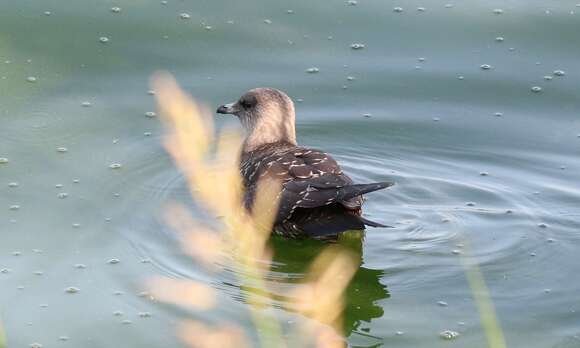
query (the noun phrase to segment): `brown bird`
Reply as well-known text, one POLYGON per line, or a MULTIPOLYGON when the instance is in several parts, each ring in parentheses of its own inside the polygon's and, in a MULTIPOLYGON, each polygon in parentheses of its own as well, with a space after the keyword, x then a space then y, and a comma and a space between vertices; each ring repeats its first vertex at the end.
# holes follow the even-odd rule
POLYGON ((217 113, 237 115, 246 133, 242 149, 240 169, 245 189, 244 204, 251 211, 259 179, 268 177, 280 180, 282 184, 278 211, 275 220, 273 233, 292 238, 310 238, 328 240, 336 239, 340 233, 349 230, 364 230, 365 226, 380 227, 389 227, 362 217, 363 194, 393 186, 392 182, 382 182, 367 184, 354 184, 332 157, 323 151, 297 146, 295 126, 295 111, 293 102, 284 92, 271 88, 256 88, 245 93, 237 102, 223 105, 217 109, 217 113))

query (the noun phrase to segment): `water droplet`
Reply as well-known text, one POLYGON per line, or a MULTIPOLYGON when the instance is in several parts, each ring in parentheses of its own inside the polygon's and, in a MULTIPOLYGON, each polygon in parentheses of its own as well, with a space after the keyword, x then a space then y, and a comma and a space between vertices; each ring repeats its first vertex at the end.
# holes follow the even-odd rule
POLYGON ((472 202, 468 202, 464 205, 471 207, 473 207, 477 204, 473 202, 472 202))
POLYGON ((552 290, 548 288, 547 288, 543 290, 545 292, 543 293, 549 294, 547 293, 551 293, 552 290))
POLYGON ((152 111, 147 111, 149 112, 145 112, 145 116, 151 118, 155 117, 156 115, 156 113, 152 111))
POLYGON ((15 256, 21 256, 22 254, 23 253, 19 251, 16 251, 12 252, 12 255, 15 256))
POLYGON ((459 335, 459 333, 455 331, 447 330, 446 330, 439 333, 439 337, 445 340, 452 340, 458 337, 459 335))
POLYGON ((210 31, 214 29, 212 28, 214 27, 208 25, 204 26, 204 28, 206 31, 210 31))
POLYGON ((30 347, 31 348, 42 348, 43 346, 42 344, 38 343, 33 343, 29 345, 30 347))
POLYGON ((9 162, 9 159, 4 157, 0 157, 0 164, 5 164, 9 162))
POLYGON ((546 241, 549 243, 553 243, 556 241, 552 238, 548 238, 546 241))
POLYGON ((152 317, 152 314, 149 312, 139 312, 138 315, 139 317, 144 318, 148 318, 152 317))
POLYGON ((417 11, 421 12, 425 12, 426 10, 426 8, 424 7, 419 7, 418 6, 417 11))
POLYGON ((58 194, 58 198, 63 199, 64 199, 68 197, 68 193, 67 193, 62 192, 58 194))
POLYGON ((81 226, 81 224, 79 223, 73 223, 72 226, 74 228, 80 228, 81 226))
POLYGON ((549 81, 553 80, 553 77, 548 75, 547 75, 543 77, 545 79, 543 80, 549 81))
POLYGON ((488 64, 483 64, 479 67, 483 70, 488 70, 492 69, 492 66, 488 64))
POLYGON ((113 163, 109 165, 109 168, 112 169, 118 169, 122 168, 122 164, 118 163, 113 163))
POLYGON ((119 13, 121 12, 121 8, 119 7, 113 7, 109 10, 114 13, 119 13))
POLYGON ((350 47, 354 50, 358 50, 363 49, 365 48, 365 44, 359 43, 352 43, 350 47))
POLYGON ((20 205, 11 205, 9 208, 10 210, 15 211, 20 209, 20 205))
POLYGON ((396 331, 396 333, 394 333, 398 336, 400 336, 404 335, 404 332, 402 331, 396 331))
POLYGON ((81 106, 85 107, 89 107, 92 106, 92 103, 87 101, 84 102, 83 103, 82 101, 81 106))
POLYGON ((34 275, 41 276, 44 274, 42 271, 36 271, 35 270, 34 275))
POLYGON ((462 253, 462 251, 458 249, 453 249, 452 252, 452 254, 457 255, 463 254, 462 253))
POLYGON ((26 81, 27 79, 27 81, 32 83, 37 82, 37 78, 33 76, 28 76, 30 77, 27 77, 26 81))
POLYGON ((496 37, 495 40, 497 42, 502 42, 504 41, 504 37, 496 37))
POLYGON ((480 174, 478 175, 483 176, 487 176, 490 174, 487 172, 480 172, 480 174))
POLYGON ((455 6, 453 4, 449 3, 444 6, 446 8, 452 8, 455 6))
POLYGON ((458 76, 457 79, 460 80, 464 80, 465 79, 464 76, 458 76))
POLYGON ((266 24, 272 24, 272 21, 269 19, 264 19, 263 23, 264 22, 266 24))
POLYGON ((348 6, 356 6, 358 3, 358 1, 354 0, 348 0, 347 3, 348 6))
POLYGON ((531 89, 532 92, 537 93, 541 92, 542 91, 542 87, 537 86, 533 86, 531 89))
POLYGON ((182 13, 178 16, 182 19, 189 19, 192 17, 187 13, 182 13))
POLYGON ((5 274, 10 273, 11 271, 11 270, 7 268, 2 268, 4 269, 0 269, 0 273, 5 274))
POLYGON ((79 263, 80 264, 75 264, 74 267, 78 269, 86 269, 87 266, 85 264, 79 263))
POLYGON ((438 301, 437 303, 439 306, 446 307, 448 306, 448 303, 444 301, 438 301))
POLYGON ((419 57, 417 60, 420 62, 424 62, 426 59, 423 57, 419 57))
POLYGON ((538 255, 534 252, 531 252, 529 255, 532 257, 534 257, 538 255))
POLYGON ((565 71, 561 70, 556 70, 552 73, 556 76, 565 76, 565 71))
POLYGON ((8 184, 8 187, 14 188, 19 186, 19 183, 17 182, 12 182, 8 184))
POLYGON ((538 227, 542 228, 546 228, 549 226, 545 223, 540 223, 539 222, 538 227))
POLYGON ((372 114, 368 113, 365 113, 364 112, 363 117, 370 118, 372 117, 372 114))
POLYGON ((150 136, 153 134, 150 132, 144 132, 143 135, 146 136, 150 136))
POLYGON ((123 320, 122 323, 123 325, 127 325, 132 324, 132 321, 127 319, 125 320, 123 320))
POLYGON ((116 264, 120 263, 120 260, 116 258, 113 258, 108 261, 107 262, 107 263, 112 264, 116 264))
POLYGON ((68 149, 65 147, 59 147, 55 150, 57 150, 57 152, 64 153, 68 152, 68 149))
POLYGON ((440 120, 440 118, 438 117, 434 117, 431 119, 435 122, 441 121, 440 120))
POLYGON ((115 316, 120 317, 118 316, 122 316, 125 314, 121 311, 114 311, 113 314, 115 316))
POLYGON ((294 14, 294 10, 290 9, 289 9, 285 12, 288 14, 294 14))
POLYGON ((317 73, 319 72, 319 68, 315 67, 311 67, 311 68, 306 69, 306 72, 312 74, 317 73))
POLYGON ((507 214, 512 214, 513 212, 513 211, 509 209, 504 212, 507 214))
POLYGON ((65 289, 65 292, 70 294, 74 294, 79 292, 80 290, 79 288, 75 287, 69 287, 65 289))
POLYGON ((107 43, 109 42, 109 38, 104 36, 99 38, 99 42, 103 43, 107 43))
POLYGON ((393 12, 400 13, 402 13, 404 11, 402 7, 394 7, 393 10, 393 12))
POLYGON ((68 341, 70 338, 67 336, 59 336, 58 340, 59 339, 61 341, 68 341))
POLYGON ((499 15, 504 13, 505 12, 501 9, 494 9, 493 12, 494 14, 499 15))
POLYGON ((46 16, 50 16, 52 14, 51 11, 45 11, 44 14, 46 16))
POLYGON ((496 117, 502 117, 503 115, 503 113, 501 112, 495 112, 494 115, 496 117))

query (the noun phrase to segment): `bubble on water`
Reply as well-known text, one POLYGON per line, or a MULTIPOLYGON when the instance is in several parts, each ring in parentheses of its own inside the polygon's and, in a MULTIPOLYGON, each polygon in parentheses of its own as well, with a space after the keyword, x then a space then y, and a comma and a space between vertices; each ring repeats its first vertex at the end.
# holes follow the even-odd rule
POLYGON ((441 332, 440 331, 439 336, 440 338, 446 340, 452 340, 456 338, 460 335, 458 332, 450 330, 445 330, 441 332))
POLYGON ((448 3, 447 5, 446 3, 444 7, 447 8, 453 8, 454 6, 454 4, 448 3))
POLYGON ((539 223, 537 226, 541 228, 546 228, 549 226, 545 223, 539 223))
POLYGON ((20 290, 24 290, 25 287, 21 285, 16 287, 18 288, 16 289, 20 290))
POLYGON ((549 243, 554 243, 555 241, 556 240, 552 238, 548 238, 546 241, 549 243))
POLYGON ((17 182, 10 182, 8 185, 8 187, 14 188, 19 186, 19 183, 17 182))
POLYGON ((458 249, 453 249, 452 252, 452 254, 457 255, 463 254, 462 253, 462 251, 458 249))
POLYGON ((152 314, 149 312, 139 312, 138 315, 139 317, 144 318, 148 318, 152 317, 152 314))
POLYGON ((34 275, 41 276, 45 273, 41 271, 36 271, 35 270, 34 275))
POLYGON ((417 7, 417 11, 421 12, 425 12, 426 10, 426 8, 424 7, 417 7))
POLYGON ((55 184, 55 188, 59 189, 64 187, 64 185, 62 184, 55 184))
POLYGON ((80 263, 79 264, 75 264, 74 267, 78 269, 85 269, 88 267, 84 264, 80 263))
POLYGON ((162 0, 160 3, 163 5, 167 5, 168 3, 168 1, 166 0, 162 0))
POLYGON ((121 322, 123 325, 127 325, 132 324, 132 321, 127 319, 126 319, 121 322))
POLYGON ((263 22, 266 24, 272 24, 272 20, 268 19, 264 19, 263 22))
POLYGON ((42 344, 38 343, 32 343, 28 346, 30 346, 30 348, 42 348, 43 346, 42 344))
POLYGON ((507 214, 512 214, 513 212, 514 211, 509 209, 504 212, 507 214))
POLYGON ((120 296, 124 294, 124 292, 120 291, 115 291, 113 294, 113 295, 118 296, 120 296))
POLYGON ((434 117, 431 119, 435 122, 439 122, 440 120, 440 118, 438 117, 434 117))
POLYGON ((10 269, 6 268, 2 268, 1 270, 0 268, 0 273, 5 274, 10 273, 11 271, 10 269))
POLYGON ((149 292, 145 291, 143 291, 139 293, 136 295, 139 297, 148 297, 150 296, 149 292))
POLYGON ((80 290, 79 288, 71 286, 71 287, 66 288, 65 291, 67 293, 71 294, 75 294, 79 292, 80 290))
POLYGON ((156 115, 156 113, 152 111, 147 111, 149 112, 145 112, 145 116, 151 118, 155 117, 156 115))
POLYGON ((473 207, 477 204, 474 202, 468 202, 466 203, 465 204, 465 205, 471 207, 473 207))
POLYGON ((495 40, 497 42, 503 42, 505 40, 504 37, 496 37, 495 40))
POLYGON ((32 83, 37 82, 37 78, 34 76, 30 76, 26 78, 27 81, 32 83))
POLYGON ((150 132, 144 132, 143 135, 146 136, 150 136, 153 134, 150 132))
POLYGON ((21 256, 22 254, 22 252, 18 251, 13 251, 12 254, 14 256, 21 256))
POLYGON ((189 19, 191 18, 190 14, 186 13, 182 13, 178 16, 182 19, 189 19))
POLYGON ((290 9, 289 9, 285 12, 288 14, 294 14, 294 10, 290 9))
POLYGON ((68 341, 70 338, 67 336, 66 336, 62 335, 64 336, 59 336, 58 340, 61 341, 68 341))
POLYGON ((479 67, 483 70, 488 70, 492 69, 492 66, 488 64, 483 64, 479 67))
POLYGON ((148 264, 152 262, 151 259, 146 258, 139 261, 144 264, 148 264))
POLYGON ((538 86, 533 86, 531 89, 532 92, 537 93, 541 92, 542 91, 542 87, 538 86))
POLYGON ((419 57, 417 60, 420 62, 425 62, 426 58, 422 57, 419 57))
POLYGON ((503 115, 503 113, 501 112, 495 112, 494 115, 496 117, 502 117, 503 115))
POLYGON ((393 12, 400 13, 402 13, 404 11, 402 7, 394 7, 393 10, 393 12))
POLYGON ((489 176, 489 173, 484 171, 482 172, 480 172, 479 175, 482 176, 489 176))
POLYGON ((561 70, 556 70, 552 73, 556 76, 565 76, 566 72, 565 74, 565 71, 561 70))
POLYGON ((64 199, 68 197, 68 193, 62 192, 58 194, 58 198, 63 199, 64 199))
POLYGON ((113 314, 115 316, 120 317, 118 316, 122 316, 125 314, 121 311, 114 311, 113 314))
POLYGON ((152 96, 156 94, 157 93, 153 90, 149 90, 148 89, 147 94, 152 96))
POLYGON ((438 301, 437 303, 439 306, 446 307, 448 306, 448 303, 444 301, 438 301))
POLYGON ((365 44, 359 43, 352 43, 350 47, 354 50, 358 50, 363 49, 365 48, 365 44))
POLYGON ((99 42, 104 43, 108 43, 110 41, 108 37, 103 36, 99 38, 99 42))
POLYGON ((92 103, 87 101, 85 101, 81 103, 81 106, 86 107, 91 107, 92 105, 92 103))
POLYGON ((113 7, 109 10, 114 13, 119 13, 121 12, 121 8, 119 7, 113 7))
POLYGON ((49 16, 53 13, 50 11, 45 11, 44 14, 45 16, 49 16))
POLYGON ((9 159, 4 157, 0 157, 0 164, 5 164, 9 162, 9 159))
POLYGON ((460 75, 460 76, 457 77, 458 80, 464 80, 465 78, 465 77, 460 75))
POLYGON ((370 113, 365 113, 364 112, 363 117, 370 118, 372 117, 372 114, 370 113))
POLYGON ((504 13, 503 9, 494 9, 493 12, 494 14, 499 15, 504 13))
POLYGON ((80 228, 81 226, 81 224, 79 223, 73 223, 72 226, 74 228, 80 228))
POLYGON ((10 208, 9 209, 13 211, 19 210, 20 209, 20 205, 12 205, 8 207, 10 208))
POLYGON ((107 263, 112 264, 116 264, 120 263, 120 260, 116 258, 113 258, 109 260, 108 259, 107 263))
POLYGON ((358 1, 354 0, 349 0, 345 3, 349 6, 356 6, 358 3, 358 1))
POLYGON ((319 72, 319 68, 315 67, 311 67, 311 68, 306 69, 306 72, 310 74, 318 73, 319 72))
POLYGON ((404 335, 404 332, 402 331, 396 331, 395 335, 400 336, 404 335))
POLYGON ((543 77, 544 80, 549 81, 553 80, 553 77, 548 75, 547 75, 543 77))
POLYGON ((68 149, 65 147, 59 147, 55 150, 60 153, 64 153, 68 152, 68 149))
POLYGON ((122 164, 118 163, 113 163, 109 165, 109 168, 112 169, 118 169, 122 168, 122 164))
POLYGON ((548 288, 544 289, 543 292, 547 294, 550 293, 551 293, 552 290, 548 288))
POLYGON ((531 252, 529 255, 532 257, 534 257, 538 255, 534 252, 531 252))
POLYGON ((206 31, 210 31, 213 30, 213 27, 209 25, 205 25, 207 26, 204 26, 204 28, 206 31))

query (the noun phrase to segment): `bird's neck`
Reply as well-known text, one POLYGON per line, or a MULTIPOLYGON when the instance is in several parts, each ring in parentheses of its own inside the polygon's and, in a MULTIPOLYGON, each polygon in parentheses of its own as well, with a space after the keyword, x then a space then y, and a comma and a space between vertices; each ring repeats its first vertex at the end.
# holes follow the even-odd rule
POLYGON ((246 129, 248 129, 243 148, 243 152, 250 152, 263 145, 273 143, 283 142, 295 145, 297 144, 296 137, 294 117, 279 118, 275 117, 270 117, 267 119, 260 120, 246 129))

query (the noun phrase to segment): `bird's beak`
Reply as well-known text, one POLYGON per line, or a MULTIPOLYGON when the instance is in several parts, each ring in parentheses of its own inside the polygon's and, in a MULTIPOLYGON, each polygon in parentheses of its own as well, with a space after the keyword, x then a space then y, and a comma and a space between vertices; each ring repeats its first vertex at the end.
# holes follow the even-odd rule
POLYGON ((217 113, 222 114, 235 114, 237 110, 235 108, 235 104, 233 103, 228 103, 230 104, 225 104, 220 106, 216 111, 217 113))

